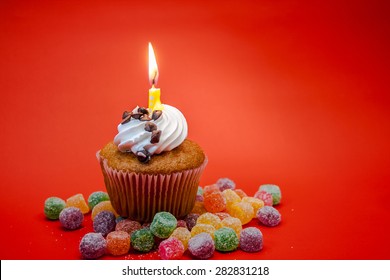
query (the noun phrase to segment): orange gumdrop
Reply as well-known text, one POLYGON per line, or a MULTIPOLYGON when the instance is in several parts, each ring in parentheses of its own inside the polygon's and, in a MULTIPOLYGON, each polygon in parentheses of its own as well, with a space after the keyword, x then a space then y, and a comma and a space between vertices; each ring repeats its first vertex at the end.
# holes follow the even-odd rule
POLYGON ((206 193, 204 196, 204 206, 206 210, 212 213, 220 212, 225 210, 226 206, 226 200, 222 194, 223 193, 219 192, 215 191, 216 192, 206 193))

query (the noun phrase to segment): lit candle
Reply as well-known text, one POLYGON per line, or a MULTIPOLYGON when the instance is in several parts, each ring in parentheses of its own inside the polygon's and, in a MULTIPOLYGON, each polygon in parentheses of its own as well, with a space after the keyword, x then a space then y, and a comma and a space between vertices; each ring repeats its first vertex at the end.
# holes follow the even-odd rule
POLYGON ((152 45, 149 42, 149 82, 150 82, 152 86, 149 90, 149 101, 148 106, 151 111, 156 110, 163 110, 163 105, 161 104, 160 97, 160 89, 154 87, 157 83, 159 72, 158 74, 158 69, 156 60, 152 45))

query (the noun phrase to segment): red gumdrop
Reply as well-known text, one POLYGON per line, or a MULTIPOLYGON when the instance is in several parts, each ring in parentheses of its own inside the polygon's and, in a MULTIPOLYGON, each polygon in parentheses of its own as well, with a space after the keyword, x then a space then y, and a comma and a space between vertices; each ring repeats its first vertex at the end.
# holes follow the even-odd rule
POLYGON ((273 198, 271 194, 267 192, 263 191, 259 191, 255 193, 254 197, 259 199, 263 201, 265 206, 272 206, 273 204, 273 198))

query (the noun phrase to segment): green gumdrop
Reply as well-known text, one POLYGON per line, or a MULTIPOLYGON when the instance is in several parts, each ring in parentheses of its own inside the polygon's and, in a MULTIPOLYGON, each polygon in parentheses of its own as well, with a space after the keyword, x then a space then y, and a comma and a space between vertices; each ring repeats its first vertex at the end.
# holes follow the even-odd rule
POLYGON ((50 197, 46 199, 44 205, 44 213, 47 218, 50 219, 54 220, 59 219, 59 215, 61 211, 65 208, 66 204, 65 201, 60 198, 56 197, 50 197))
POLYGON ((203 190, 201 186, 198 186, 197 195, 203 195, 203 190))
POLYGON ((171 213, 167 212, 158 212, 160 213, 156 213, 150 226, 150 229, 152 233, 156 236, 160 238, 168 238, 177 226, 177 220, 171 213))
POLYGON ((216 250, 225 252, 232 251, 236 249, 237 249, 239 242, 237 235, 233 229, 225 227, 222 227, 214 232, 214 236, 215 246, 216 250))
POLYGON ((150 230, 145 228, 133 232, 131 236, 131 244, 134 249, 143 252, 148 252, 153 248, 154 244, 154 237, 150 230))
POLYGON ((273 201, 273 205, 276 205, 280 203, 281 199, 281 191, 279 187, 279 186, 272 184, 264 184, 259 187, 259 191, 264 191, 272 195, 273 201))
POLYGON ((98 191, 91 193, 88 199, 88 205, 91 210, 99 203, 103 201, 107 201, 110 200, 110 199, 107 193, 102 191, 98 191))

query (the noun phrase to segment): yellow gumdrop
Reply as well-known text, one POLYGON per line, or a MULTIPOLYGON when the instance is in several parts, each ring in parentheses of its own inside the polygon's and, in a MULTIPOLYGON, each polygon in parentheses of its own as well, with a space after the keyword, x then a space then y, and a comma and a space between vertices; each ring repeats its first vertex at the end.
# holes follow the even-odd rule
POLYGON ((83 195, 81 194, 76 194, 76 195, 69 197, 66 202, 66 207, 75 207, 79 209, 84 214, 88 213, 90 210, 87 203, 86 202, 83 195))
POLYGON ((191 235, 192 237, 203 232, 205 232, 211 235, 212 238, 214 238, 214 235, 215 229, 212 225, 206 224, 197 224, 192 228, 191 233, 191 235))
POLYGON ((94 220, 95 216, 102 211, 108 211, 112 212, 117 218, 119 216, 116 212, 112 206, 110 201, 103 201, 99 203, 93 208, 91 216, 91 219, 94 220))
POLYGON ((237 193, 230 189, 227 189, 222 192, 222 193, 226 200, 226 208, 230 207, 232 204, 240 202, 241 200, 240 196, 237 193))
POLYGON ((183 245, 185 250, 187 250, 188 246, 188 242, 191 237, 191 233, 187 228, 181 227, 179 227, 175 229, 170 236, 170 237, 174 237, 178 239, 183 245))
POLYGON ((212 225, 215 229, 218 229, 222 227, 221 221, 219 217, 216 215, 208 212, 199 216, 197 220, 197 224, 208 224, 212 225))
POLYGON ((257 212, 260 208, 264 207, 264 202, 261 200, 257 198, 251 197, 244 197, 243 199, 242 197, 242 202, 246 202, 251 204, 254 210, 254 213, 253 218, 255 217, 257 212))
POLYGON ((243 226, 248 223, 252 220, 252 219, 254 215, 254 210, 251 204, 247 202, 237 202, 239 203, 232 204, 228 209, 228 213, 233 217, 239 218, 243 226))

